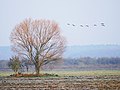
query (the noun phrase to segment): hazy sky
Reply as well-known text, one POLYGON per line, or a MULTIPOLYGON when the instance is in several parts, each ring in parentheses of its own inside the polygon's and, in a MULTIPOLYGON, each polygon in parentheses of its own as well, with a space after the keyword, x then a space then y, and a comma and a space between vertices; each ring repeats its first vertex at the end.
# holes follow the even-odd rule
POLYGON ((0 0, 0 46, 6 46, 10 45, 10 41, 9 39, 11 31, 12 31, 16 24, 18 24, 22 21, 27 18, 40 19, 47 19, 54 20, 59 23, 60 27, 61 27, 61 31, 64 36, 67 40, 67 45, 82 45, 101 44, 120 44, 120 0, 0 0), (88 27, 80 27, 81 24, 84 25, 88 24, 90 26, 88 27), (74 24, 77 26, 68 26, 67 23, 74 24), (101 23, 103 22, 105 23, 105 27, 101 26, 100 23, 101 23), (92 25, 97 24, 97 27, 94 26, 92 25))

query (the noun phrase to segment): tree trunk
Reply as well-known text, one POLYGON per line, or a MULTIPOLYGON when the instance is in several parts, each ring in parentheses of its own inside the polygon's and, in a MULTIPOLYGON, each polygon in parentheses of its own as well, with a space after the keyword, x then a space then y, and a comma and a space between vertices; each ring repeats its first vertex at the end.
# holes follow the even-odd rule
POLYGON ((26 67, 27 73, 29 68, 27 65, 26 67))
POLYGON ((18 74, 18 70, 14 70, 15 74, 17 75, 18 74))
POLYGON ((36 75, 39 75, 40 73, 40 67, 39 66, 35 66, 36 75))

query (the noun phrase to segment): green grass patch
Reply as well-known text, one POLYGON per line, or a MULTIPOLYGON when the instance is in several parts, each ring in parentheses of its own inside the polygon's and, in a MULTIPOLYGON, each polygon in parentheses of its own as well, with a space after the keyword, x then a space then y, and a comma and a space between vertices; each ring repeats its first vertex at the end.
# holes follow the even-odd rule
POLYGON ((15 72, 10 72, 0 71, 0 77, 7 76, 9 76, 15 72))
MULTIPOLYGON (((56 75, 61 76, 59 77, 64 76, 94 76, 107 75, 120 75, 120 71, 118 70, 97 70, 93 71, 41 71, 41 74, 46 74, 44 73, 51 74, 48 76, 51 77, 50 75, 54 75, 52 76, 53 78, 55 74, 56 75)), ((9 76, 15 73, 13 72, 6 72, 0 71, 0 75, 1 77, 4 76, 9 76)))
POLYGON ((43 71, 43 73, 48 73, 52 74, 52 73, 56 74, 60 76, 94 76, 107 75, 120 75, 120 71, 118 70, 97 70, 95 71, 43 71))

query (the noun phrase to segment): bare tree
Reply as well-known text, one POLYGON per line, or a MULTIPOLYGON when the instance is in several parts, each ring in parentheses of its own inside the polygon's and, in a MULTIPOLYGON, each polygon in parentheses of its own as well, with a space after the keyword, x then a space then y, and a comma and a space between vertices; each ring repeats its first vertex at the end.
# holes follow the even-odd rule
POLYGON ((22 57, 32 61, 33 62, 35 66, 36 74, 39 74, 40 72, 40 68, 44 65, 52 61, 59 60, 62 58, 62 55, 64 51, 65 45, 65 38, 62 37, 60 33, 60 28, 56 22, 48 20, 38 20, 26 19, 21 23, 17 25, 14 29, 11 34, 11 41, 13 44, 12 50, 16 52, 19 56, 23 56, 22 57))

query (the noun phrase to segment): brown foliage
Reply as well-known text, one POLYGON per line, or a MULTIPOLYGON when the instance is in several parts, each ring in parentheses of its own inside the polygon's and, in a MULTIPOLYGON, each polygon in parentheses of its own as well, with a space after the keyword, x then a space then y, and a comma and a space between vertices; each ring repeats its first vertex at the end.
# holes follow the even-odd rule
POLYGON ((65 40, 60 34, 60 29, 57 23, 53 21, 45 20, 38 20, 26 19, 26 20, 19 24, 15 27, 11 34, 11 41, 13 44, 13 51, 17 52, 17 54, 23 58, 30 60, 34 63, 37 75, 38 73, 39 75, 40 68, 41 66, 46 64, 52 61, 58 60, 62 58, 61 57, 65 47, 65 40))

